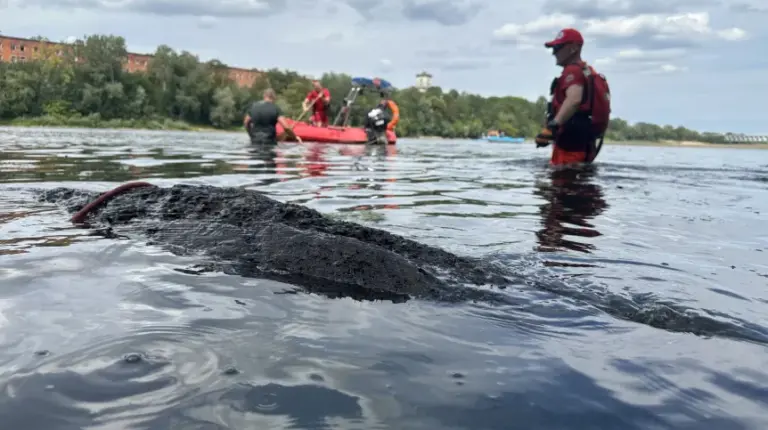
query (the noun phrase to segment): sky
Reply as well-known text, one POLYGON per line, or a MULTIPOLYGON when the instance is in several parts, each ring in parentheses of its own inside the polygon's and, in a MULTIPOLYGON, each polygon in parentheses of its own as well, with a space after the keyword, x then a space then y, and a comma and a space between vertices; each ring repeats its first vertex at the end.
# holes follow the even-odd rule
POLYGON ((22 37, 44 36, 56 42, 93 33, 124 36, 131 52, 152 52, 161 44, 198 54, 202 61, 215 58, 235 67, 267 69, 277 67, 316 77, 329 70, 359 76, 379 76, 399 87, 414 86, 416 74, 424 70, 433 75, 433 85, 485 95, 515 95, 533 100, 547 93, 551 79, 560 72, 550 52, 542 44, 554 38, 563 27, 577 28, 584 36, 583 58, 607 76, 612 92, 613 115, 635 122, 679 125, 702 131, 768 134, 768 125, 762 115, 768 94, 768 25, 768 0, 531 0, 524 2, 501 0, 159 0, 0 0, 0 33, 22 37))

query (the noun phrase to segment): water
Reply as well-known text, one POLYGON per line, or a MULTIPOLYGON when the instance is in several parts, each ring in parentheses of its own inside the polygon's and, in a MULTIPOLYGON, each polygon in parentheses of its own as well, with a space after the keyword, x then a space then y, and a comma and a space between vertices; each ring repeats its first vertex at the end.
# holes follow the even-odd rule
POLYGON ((243 134, 2 128, 0 132, 0 346, 0 415, 5 429, 244 429, 258 428, 435 429, 764 429, 768 424, 768 229, 768 152, 749 150, 607 146, 593 172, 555 173, 546 167, 547 152, 528 145, 451 141, 404 141, 389 153, 353 146, 283 145, 276 154, 249 149, 243 134), (140 179, 164 186, 179 183, 248 187, 343 218, 391 231, 462 254, 500 259, 528 276, 531 285, 508 289, 519 305, 360 302, 301 294, 284 294, 291 286, 264 280, 185 271, 199 260, 177 256, 141 241, 100 238, 71 226, 63 209, 37 202, 32 189, 66 186, 105 191, 122 182, 140 179), (701 316, 682 328, 658 320, 670 310, 701 316), (641 310, 633 318, 621 317, 627 302, 641 310))

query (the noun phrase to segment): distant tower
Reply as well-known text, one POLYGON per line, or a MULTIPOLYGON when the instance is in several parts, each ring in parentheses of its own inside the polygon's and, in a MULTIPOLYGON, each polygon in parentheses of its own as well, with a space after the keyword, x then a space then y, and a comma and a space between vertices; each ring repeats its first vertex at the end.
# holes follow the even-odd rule
POLYGON ((422 72, 416 75, 417 80, 416 81, 416 88, 421 92, 426 92, 426 90, 432 86, 432 75, 426 72, 422 72))

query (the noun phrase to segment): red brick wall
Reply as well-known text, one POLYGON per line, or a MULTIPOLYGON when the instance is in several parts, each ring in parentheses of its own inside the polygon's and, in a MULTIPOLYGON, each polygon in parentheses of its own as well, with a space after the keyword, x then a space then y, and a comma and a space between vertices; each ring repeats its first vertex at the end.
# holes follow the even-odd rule
POLYGON ((126 62, 124 66, 125 70, 129 72, 144 72, 148 69, 149 62, 153 57, 150 55, 144 54, 128 53, 126 62))
MULTIPOLYGON (((0 61, 7 62, 18 62, 30 60, 38 55, 41 47, 41 42, 23 38, 0 36, 0 61)), ((59 44, 53 44, 54 46, 59 44)))
MULTIPOLYGON (((5 36, 0 36, 0 61, 5 62, 28 61, 39 55, 42 44, 48 44, 53 45, 56 49, 60 56, 68 46, 67 44, 48 42, 41 42, 34 40, 22 38, 5 36)), ((261 76, 261 72, 255 70, 232 67, 228 67, 228 76, 241 87, 249 87, 261 76)), ((148 54, 128 53, 126 62, 124 65, 125 70, 129 72, 146 72, 149 62, 154 57, 148 54)))

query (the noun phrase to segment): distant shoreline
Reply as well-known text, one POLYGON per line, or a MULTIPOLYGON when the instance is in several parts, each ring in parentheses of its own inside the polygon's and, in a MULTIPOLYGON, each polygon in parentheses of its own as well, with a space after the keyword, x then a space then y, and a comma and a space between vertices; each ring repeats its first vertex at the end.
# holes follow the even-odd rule
POLYGON ((57 128, 109 129, 132 130, 161 131, 220 132, 229 132, 238 131, 242 128, 233 127, 225 129, 191 124, 186 122, 167 118, 132 119, 112 119, 106 120, 95 115, 91 116, 83 116, 63 117, 55 116, 23 117, 0 121, 0 126, 27 128, 42 128, 46 127, 57 128))
MULTIPOLYGON (((64 128, 137 130, 158 131, 218 132, 242 132, 242 127, 235 127, 224 129, 195 125, 180 121, 169 119, 158 119, 138 120, 124 119, 104 120, 90 117, 80 117, 64 118, 49 116, 28 118, 18 118, 11 120, 0 121, 0 126, 27 128, 41 128, 45 127, 64 128)), ((693 141, 675 141, 671 140, 651 141, 606 141, 604 145, 613 146, 676 147, 691 148, 744 149, 768 149, 768 143, 742 143, 722 144, 693 141)), ((406 136, 399 139, 420 140, 448 140, 453 139, 436 136, 406 136)), ((464 138, 459 140, 482 140, 464 138)), ((524 142, 517 145, 524 145, 524 142)))
MULTIPOLYGON (((649 141, 636 140, 618 141, 610 141, 606 140, 604 145, 613 146, 634 146, 657 147, 672 147, 695 148, 740 149, 768 149, 768 143, 740 143, 722 144, 705 142, 691 141, 677 141, 671 140, 649 141)), ((437 136, 421 136, 419 137, 403 137, 403 139, 420 140, 443 140, 448 139, 437 136)), ((526 138, 526 142, 518 144, 523 145, 527 143, 532 143, 532 139, 526 138)), ((500 143, 508 146, 510 144, 500 143)), ((465 139, 468 140, 475 140, 473 139, 465 139)))
POLYGON ((627 146, 665 147, 699 148, 735 149, 768 149, 768 143, 741 143, 723 144, 703 142, 693 141, 682 141, 663 140, 659 141, 606 141, 604 145, 627 146))

